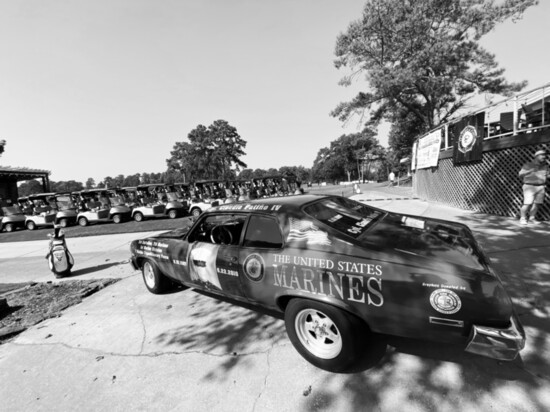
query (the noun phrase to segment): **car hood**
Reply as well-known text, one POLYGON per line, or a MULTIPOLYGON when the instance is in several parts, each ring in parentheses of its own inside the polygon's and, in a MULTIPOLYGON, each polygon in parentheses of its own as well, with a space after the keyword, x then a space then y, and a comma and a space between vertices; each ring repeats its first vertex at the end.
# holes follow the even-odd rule
POLYGON ((391 249, 401 253, 426 258, 440 260, 478 270, 489 271, 487 260, 469 228, 462 224, 447 221, 393 213, 389 213, 381 219, 361 237, 360 241, 366 243, 371 247, 387 250, 391 249))
POLYGON ((175 229, 171 231, 165 232, 158 235, 154 236, 154 238, 163 238, 180 239, 182 238, 188 233, 191 226, 187 226, 189 227, 186 227, 175 229))

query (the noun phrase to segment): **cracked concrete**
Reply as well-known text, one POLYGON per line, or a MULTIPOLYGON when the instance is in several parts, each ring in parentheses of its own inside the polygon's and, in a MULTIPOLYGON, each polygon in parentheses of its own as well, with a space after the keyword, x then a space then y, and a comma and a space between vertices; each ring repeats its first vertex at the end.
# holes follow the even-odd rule
MULTIPOLYGON (((122 410, 265 411, 348 411, 352 410, 407 411, 469 411, 473 410, 534 411, 550 410, 550 329, 548 301, 550 286, 547 279, 550 262, 548 255, 550 225, 534 228, 520 228, 513 219, 492 217, 426 203, 419 200, 390 200, 373 202, 374 206, 396 211, 455 220, 468 224, 491 257, 515 303, 527 333, 527 346, 515 362, 500 362, 464 353, 461 348, 427 342, 392 338, 365 348, 367 355, 355 374, 334 374, 317 369, 300 357, 288 339, 281 319, 187 289, 164 295, 151 295, 144 287, 140 274, 128 266, 128 241, 148 234, 114 235, 94 238, 66 239, 76 259, 79 279, 117 277, 120 281, 64 311, 61 317, 44 321, 0 347, 0 397, 4 410, 48 410, 71 411, 122 410)), ((0 250, 0 282, 54 280, 42 256, 48 242, 21 242, 24 244, 3 244, 0 250)))

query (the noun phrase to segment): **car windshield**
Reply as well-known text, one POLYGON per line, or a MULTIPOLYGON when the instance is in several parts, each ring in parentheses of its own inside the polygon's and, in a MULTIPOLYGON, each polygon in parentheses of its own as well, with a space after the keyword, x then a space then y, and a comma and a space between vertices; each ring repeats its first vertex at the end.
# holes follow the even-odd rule
POLYGON ((372 222, 378 219, 384 213, 368 206, 346 198, 331 198, 324 199, 306 207, 304 210, 308 215, 321 222, 347 235, 357 238, 363 234, 370 226, 372 222))

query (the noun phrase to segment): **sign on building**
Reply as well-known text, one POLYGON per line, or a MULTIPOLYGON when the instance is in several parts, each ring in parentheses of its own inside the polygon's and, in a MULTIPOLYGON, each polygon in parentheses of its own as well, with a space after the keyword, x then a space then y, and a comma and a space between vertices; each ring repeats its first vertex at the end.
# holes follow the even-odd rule
POLYGON ((420 169, 434 167, 438 165, 439 154, 441 145, 442 133, 442 129, 440 128, 419 139, 418 140, 418 144, 416 152, 416 169, 420 169))

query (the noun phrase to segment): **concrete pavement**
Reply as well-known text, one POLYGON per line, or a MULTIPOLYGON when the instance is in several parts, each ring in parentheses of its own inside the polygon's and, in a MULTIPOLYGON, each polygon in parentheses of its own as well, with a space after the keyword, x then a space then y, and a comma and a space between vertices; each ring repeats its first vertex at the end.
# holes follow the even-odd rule
MULTIPOLYGON (((391 338, 386 341, 373 341, 356 374, 332 374, 315 368, 300 357, 286 337, 283 320, 189 290, 158 296, 147 293, 140 277, 128 264, 128 241, 146 234, 115 235, 67 240, 82 271, 76 278, 120 277, 121 281, 87 298, 80 304, 67 309, 61 317, 42 322, 0 347, 0 398, 3 410, 83 410, 299 411, 477 411, 550 411, 550 327, 549 315, 550 279, 550 224, 522 227, 513 219, 483 215, 413 199, 406 189, 387 188, 363 193, 354 197, 386 210, 459 221, 469 225, 501 274, 526 330, 527 346, 513 363, 499 362, 465 353, 458 348, 427 342, 391 338)), ((0 283, 12 283, 14 279, 53 280, 43 257, 48 241, 0 245, 0 283)))

